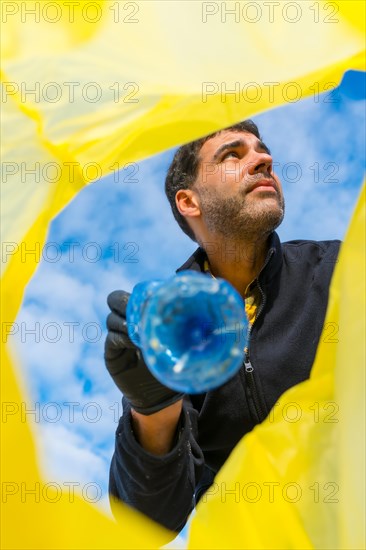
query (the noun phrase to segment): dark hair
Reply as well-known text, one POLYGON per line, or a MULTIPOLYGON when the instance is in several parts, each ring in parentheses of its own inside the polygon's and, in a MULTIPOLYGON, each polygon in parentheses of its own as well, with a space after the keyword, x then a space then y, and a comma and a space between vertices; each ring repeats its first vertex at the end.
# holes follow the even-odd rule
POLYGON ((224 131, 247 132, 254 134, 259 139, 261 139, 258 128, 252 120, 248 119, 226 128, 220 130, 201 138, 181 146, 176 152, 172 162, 168 170, 165 182, 165 192, 171 207, 174 217, 181 228, 192 240, 196 241, 195 235, 186 220, 184 216, 182 216, 177 208, 175 200, 176 193, 180 190, 192 187, 196 179, 200 158, 199 153, 204 143, 210 139, 224 131))

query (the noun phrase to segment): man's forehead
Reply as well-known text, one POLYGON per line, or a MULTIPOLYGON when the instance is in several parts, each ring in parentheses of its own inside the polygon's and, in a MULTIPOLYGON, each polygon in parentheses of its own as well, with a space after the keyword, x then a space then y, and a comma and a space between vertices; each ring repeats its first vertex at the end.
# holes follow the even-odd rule
POLYGON ((248 142, 252 141, 256 142, 260 141, 255 135, 249 132, 245 131, 225 130, 208 139, 202 146, 200 152, 202 154, 210 152, 214 152, 217 148, 226 143, 238 141, 248 142))

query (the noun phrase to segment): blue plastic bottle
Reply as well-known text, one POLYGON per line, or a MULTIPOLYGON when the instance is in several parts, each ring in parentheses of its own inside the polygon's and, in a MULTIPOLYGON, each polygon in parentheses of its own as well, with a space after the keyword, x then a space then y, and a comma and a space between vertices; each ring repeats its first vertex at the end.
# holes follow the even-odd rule
POLYGON ((128 332, 131 339, 142 351, 145 362, 152 373, 163 384, 177 391, 192 394, 205 392, 223 384, 235 374, 243 363, 244 351, 247 341, 248 324, 242 299, 238 292, 225 280, 212 278, 192 271, 183 271, 166 281, 152 281, 136 285, 128 302, 127 311, 128 332))

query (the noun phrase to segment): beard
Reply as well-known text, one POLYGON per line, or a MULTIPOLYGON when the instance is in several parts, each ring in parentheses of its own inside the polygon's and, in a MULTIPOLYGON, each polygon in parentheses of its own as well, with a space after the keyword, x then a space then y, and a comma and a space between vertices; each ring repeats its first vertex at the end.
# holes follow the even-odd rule
POLYGON ((260 197, 242 193, 238 196, 234 197, 221 197, 213 196, 212 191, 206 187, 201 187, 197 190, 200 200, 200 205, 203 219, 208 230, 213 233, 225 238, 232 240, 246 240, 255 241, 259 238, 268 235, 279 226, 284 217, 285 205, 282 193, 277 188, 275 196, 273 191, 266 192, 262 192, 260 197))

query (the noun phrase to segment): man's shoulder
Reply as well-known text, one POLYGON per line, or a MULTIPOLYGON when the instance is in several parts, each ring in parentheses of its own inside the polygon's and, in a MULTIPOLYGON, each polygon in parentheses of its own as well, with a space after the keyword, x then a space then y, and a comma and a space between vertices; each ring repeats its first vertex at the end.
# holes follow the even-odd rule
POLYGON ((332 240, 311 240, 300 239, 287 241, 281 243, 284 250, 289 251, 287 250, 302 249, 312 251, 317 251, 325 253, 329 250, 339 250, 342 241, 336 239, 332 240))
POLYGON ((336 239, 330 240, 316 240, 296 239, 298 240, 293 240, 282 242, 282 246, 289 247, 296 246, 294 247, 303 246, 313 248, 319 248, 325 250, 328 248, 339 248, 342 241, 336 239))
POLYGON ((333 263, 336 262, 341 244, 341 240, 322 240, 318 241, 314 240, 292 240, 281 243, 284 257, 289 261, 294 261, 303 259, 305 261, 325 261, 333 263))
MULTIPOLYGON (((291 262, 300 259, 307 259, 320 260, 324 258, 335 263, 337 259, 341 242, 340 240, 324 240, 320 241, 312 240, 294 240, 281 242, 276 232, 273 232, 272 239, 272 245, 278 252, 282 251, 284 258, 291 262)), ((204 271, 204 263, 207 258, 204 248, 198 247, 195 251, 176 271, 191 270, 199 272, 204 271)))

